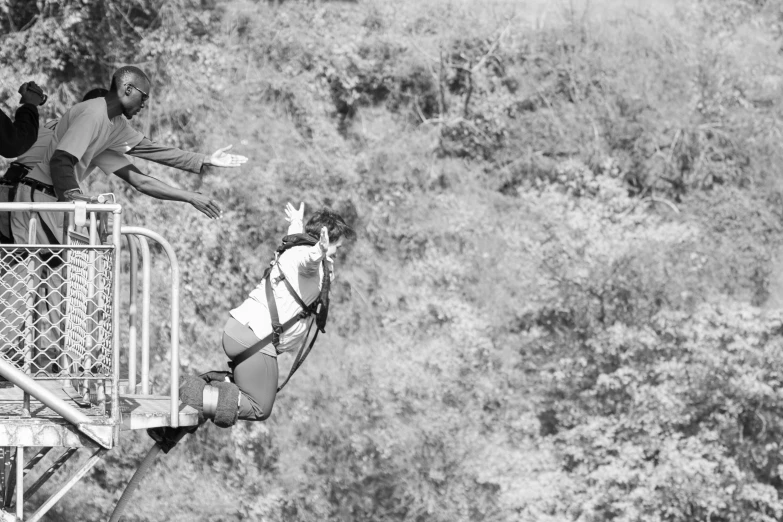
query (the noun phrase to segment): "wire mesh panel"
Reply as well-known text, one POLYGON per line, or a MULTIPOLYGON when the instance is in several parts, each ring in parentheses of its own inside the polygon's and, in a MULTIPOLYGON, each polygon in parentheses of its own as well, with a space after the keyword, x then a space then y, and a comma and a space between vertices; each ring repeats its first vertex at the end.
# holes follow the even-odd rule
POLYGON ((112 374, 112 295, 114 251, 112 246, 88 246, 79 237, 66 246, 28 246, 0 245, 0 355, 37 379, 69 378, 92 379, 110 378, 112 374))

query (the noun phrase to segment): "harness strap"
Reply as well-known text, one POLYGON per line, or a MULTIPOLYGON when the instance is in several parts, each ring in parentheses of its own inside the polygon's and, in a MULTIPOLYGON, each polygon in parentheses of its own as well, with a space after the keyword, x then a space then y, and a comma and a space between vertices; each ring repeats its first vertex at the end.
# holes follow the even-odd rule
MULTIPOLYGON (((229 366, 232 371, 238 365, 251 357, 260 351, 264 347, 272 342, 273 334, 270 334, 242 352, 237 355, 233 360, 228 363, 229 366)), ((283 332, 304 317, 301 313, 286 321, 281 327, 283 332)))
POLYGON ((265 291, 272 328, 272 343, 276 349, 280 342, 280 337, 284 330, 283 325, 280 324, 279 316, 276 304, 276 301, 273 294, 271 278, 269 274, 267 274, 265 284, 265 291))
POLYGON ((278 394, 288 382, 307 357, 309 354, 317 338, 319 331, 317 328, 315 333, 306 350, 304 345, 307 345, 307 337, 309 334, 315 321, 313 319, 310 323, 303 343, 299 351, 288 375, 283 383, 276 389, 278 394))
MULTIPOLYGON (((318 320, 317 314, 310 322, 302 344, 289 373, 286 379, 277 389, 278 394, 288 382, 310 353, 318 336, 319 331, 323 331, 320 324, 316 329, 314 334, 308 346, 307 337, 309 336, 313 326, 318 320)), ((294 290, 292 286, 287 279, 284 279, 288 289, 302 307, 311 314, 316 314, 320 312, 320 307, 324 307, 324 303, 319 301, 319 310, 313 310, 306 306, 294 290)), ((330 274, 327 267, 325 258, 323 262, 324 276, 324 280, 321 284, 325 286, 327 297, 328 295, 330 274)))
POLYGON ((278 262, 277 266, 281 276, 277 279, 283 281, 291 295, 303 310, 309 310, 309 307, 304 302, 295 290, 289 281, 286 277, 278 262))
MULTIPOLYGON (((228 364, 232 372, 235 367, 257 353, 272 341, 276 349, 279 344, 281 334, 296 322, 311 315, 316 312, 310 306, 306 305, 285 276, 276 258, 273 264, 277 264, 280 275, 278 279, 284 282, 289 292, 302 309, 300 313, 290 319, 284 324, 280 325, 278 312, 272 289, 271 266, 263 276, 266 281, 265 290, 273 330, 271 334, 239 354, 228 364)), ((307 357, 312 349, 319 333, 318 327, 308 346, 307 340, 315 322, 315 317, 309 324, 302 343, 289 373, 285 380, 277 389, 278 393, 282 390, 307 357)), ((329 278, 329 274, 324 260, 325 279, 329 278)))

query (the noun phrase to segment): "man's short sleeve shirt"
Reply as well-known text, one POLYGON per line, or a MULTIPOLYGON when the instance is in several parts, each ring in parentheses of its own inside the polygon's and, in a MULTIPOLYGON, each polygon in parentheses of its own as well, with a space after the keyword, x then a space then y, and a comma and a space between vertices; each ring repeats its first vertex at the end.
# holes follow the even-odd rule
POLYGON ((16 162, 29 167, 33 167, 40 162, 45 155, 50 145, 55 128, 59 120, 55 119, 48 122, 39 128, 38 137, 36 141, 30 149, 16 159, 16 162))
POLYGON ((97 98, 76 105, 67 111, 56 126, 49 146, 42 161, 34 169, 28 176, 48 184, 52 184, 49 163, 56 149, 66 152, 79 159, 73 170, 80 183, 90 172, 89 166, 95 157, 108 150, 122 154, 133 148, 144 138, 143 134, 131 127, 124 116, 120 115, 110 120, 108 117, 106 101, 102 98, 97 98))
POLYGON ((123 154, 111 150, 107 150, 94 157, 86 174, 85 173, 85 178, 95 171, 94 169, 98 168, 106 174, 111 174, 127 166, 132 164, 128 157, 123 154))

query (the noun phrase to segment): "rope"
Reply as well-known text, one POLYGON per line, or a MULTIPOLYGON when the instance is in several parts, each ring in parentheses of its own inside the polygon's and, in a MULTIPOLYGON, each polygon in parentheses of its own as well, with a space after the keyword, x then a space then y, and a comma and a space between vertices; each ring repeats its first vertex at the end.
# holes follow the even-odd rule
POLYGON ((154 462, 155 458, 162 448, 160 443, 156 442, 151 448, 126 487, 111 516, 109 522, 119 522, 121 515, 134 492, 148 470, 154 462))

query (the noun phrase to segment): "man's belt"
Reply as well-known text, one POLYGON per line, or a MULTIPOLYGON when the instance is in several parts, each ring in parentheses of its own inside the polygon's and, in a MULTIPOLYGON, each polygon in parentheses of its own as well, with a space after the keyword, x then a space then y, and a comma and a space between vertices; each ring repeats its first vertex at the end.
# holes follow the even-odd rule
POLYGON ((53 187, 54 186, 46 184, 34 179, 26 178, 26 177, 19 180, 19 183, 26 185, 30 187, 34 190, 36 190, 52 197, 57 197, 53 187))
POLYGON ((6 172, 0 180, 0 183, 7 185, 14 185, 24 178, 32 169, 32 168, 17 162, 12 162, 6 172))

